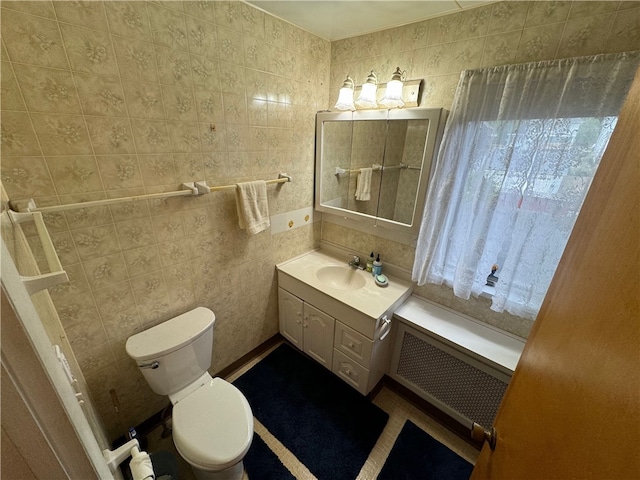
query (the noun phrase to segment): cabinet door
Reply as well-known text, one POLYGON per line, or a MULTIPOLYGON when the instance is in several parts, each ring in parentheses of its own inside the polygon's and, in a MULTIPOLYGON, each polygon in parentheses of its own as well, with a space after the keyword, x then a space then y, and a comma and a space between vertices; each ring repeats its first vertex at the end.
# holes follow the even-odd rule
POLYGON ((304 352, 328 369, 332 368, 334 328, 335 322, 334 318, 306 303, 304 305, 304 352))
POLYGON ((302 322, 303 304, 302 300, 279 287, 279 328, 282 335, 294 345, 301 350, 303 350, 303 326, 302 322))

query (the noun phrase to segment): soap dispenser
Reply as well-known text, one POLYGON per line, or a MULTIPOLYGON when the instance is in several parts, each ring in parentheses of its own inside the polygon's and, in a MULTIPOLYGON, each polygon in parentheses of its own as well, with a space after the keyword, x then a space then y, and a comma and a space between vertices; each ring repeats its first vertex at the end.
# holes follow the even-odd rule
POLYGON ((374 253, 375 252, 371 252, 369 259, 367 260, 366 269, 367 272, 371 272, 373 271, 374 253))
POLYGON ((373 263, 372 269, 372 273, 374 277, 382 274, 382 263, 380 260, 380 254, 378 254, 376 259, 373 263))

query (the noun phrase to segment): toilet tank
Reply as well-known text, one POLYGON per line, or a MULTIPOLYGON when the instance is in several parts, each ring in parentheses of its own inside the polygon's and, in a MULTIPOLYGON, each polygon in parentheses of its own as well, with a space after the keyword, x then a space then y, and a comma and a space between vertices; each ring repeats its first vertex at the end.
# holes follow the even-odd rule
POLYGON ((215 320, 215 314, 210 310, 204 307, 198 307, 192 310, 128 338, 126 345, 126 352, 137 364, 146 380, 155 393, 162 395, 169 395, 179 390, 193 382, 203 375, 211 365, 213 338, 213 328, 215 320))

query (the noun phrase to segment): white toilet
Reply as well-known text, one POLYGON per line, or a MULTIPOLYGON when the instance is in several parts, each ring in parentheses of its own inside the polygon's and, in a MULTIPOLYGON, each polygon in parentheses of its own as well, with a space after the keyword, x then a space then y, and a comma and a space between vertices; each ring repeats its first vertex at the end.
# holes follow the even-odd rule
POLYGON ((251 409, 244 395, 233 385, 220 378, 212 378, 208 372, 211 362, 215 316, 210 309, 199 307, 128 338, 126 348, 128 355, 134 359, 151 388, 160 395, 168 395, 173 405, 172 424, 173 438, 177 451, 191 465, 198 480, 232 480, 241 479, 243 474, 243 459, 251 444, 253 436, 253 418, 251 409))

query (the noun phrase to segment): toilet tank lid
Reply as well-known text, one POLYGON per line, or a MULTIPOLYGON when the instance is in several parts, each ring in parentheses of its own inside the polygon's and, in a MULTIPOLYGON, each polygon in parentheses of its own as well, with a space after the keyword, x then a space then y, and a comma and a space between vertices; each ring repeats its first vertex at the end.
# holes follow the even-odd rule
POLYGON ((136 361, 147 361, 168 354, 195 340, 211 328, 215 320, 215 314, 210 309, 203 307, 196 308, 128 338, 126 344, 126 353, 136 361))

